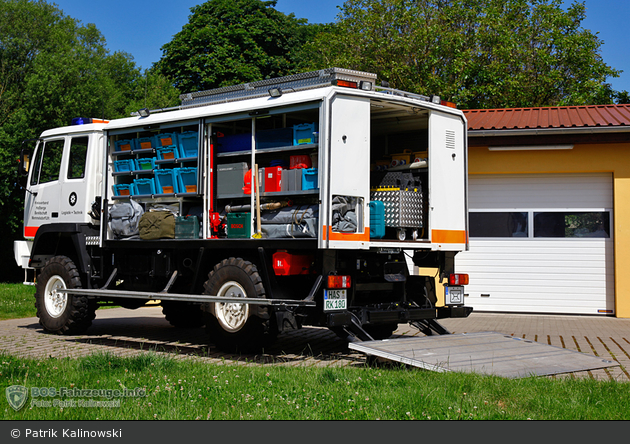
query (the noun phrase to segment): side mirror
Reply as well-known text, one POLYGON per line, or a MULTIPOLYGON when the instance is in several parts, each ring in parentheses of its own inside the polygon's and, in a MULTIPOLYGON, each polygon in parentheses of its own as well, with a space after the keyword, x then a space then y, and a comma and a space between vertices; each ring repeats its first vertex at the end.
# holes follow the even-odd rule
POLYGON ((18 173, 19 177, 27 177, 29 172, 31 156, 31 152, 26 152, 26 150, 22 150, 21 154, 20 155, 18 169, 18 173))
POLYGON ((28 177, 31 164, 31 160, 32 154, 29 148, 24 147, 24 144, 33 140, 33 139, 22 142, 23 148, 21 149, 20 156, 18 160, 17 173, 17 183, 21 190, 25 189, 27 184, 28 177))

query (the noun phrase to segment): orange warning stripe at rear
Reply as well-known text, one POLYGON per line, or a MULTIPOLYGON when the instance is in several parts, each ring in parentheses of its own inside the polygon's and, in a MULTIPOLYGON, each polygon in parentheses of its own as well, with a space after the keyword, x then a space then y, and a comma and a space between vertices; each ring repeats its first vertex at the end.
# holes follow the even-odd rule
POLYGON ((39 227, 29 227, 25 226, 24 229, 24 237, 27 238, 34 238, 39 227))
POLYGON ((432 243, 449 244, 463 244, 467 243, 467 232, 464 230, 432 230, 432 243))
POLYGON ((365 227, 364 233, 349 233, 333 232, 332 227, 323 225, 324 240, 341 241, 369 242, 370 239, 369 234, 369 227, 365 227))

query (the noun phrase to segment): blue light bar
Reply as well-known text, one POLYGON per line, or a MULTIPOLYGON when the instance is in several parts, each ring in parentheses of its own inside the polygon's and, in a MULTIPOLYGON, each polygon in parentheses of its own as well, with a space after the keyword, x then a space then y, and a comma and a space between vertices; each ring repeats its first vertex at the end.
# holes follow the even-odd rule
POLYGON ((108 121, 107 120, 91 118, 79 117, 75 118, 73 118, 72 121, 71 125, 82 125, 96 123, 108 123, 108 121))

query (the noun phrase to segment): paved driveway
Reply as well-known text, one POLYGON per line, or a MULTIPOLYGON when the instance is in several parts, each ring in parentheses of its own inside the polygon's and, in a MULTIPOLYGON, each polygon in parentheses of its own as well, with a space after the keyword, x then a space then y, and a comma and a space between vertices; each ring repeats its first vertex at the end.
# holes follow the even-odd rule
MULTIPOLYGON (((270 365, 360 366, 365 364, 365 355, 349 350, 344 342, 327 329, 310 327, 280 335, 277 342, 262 354, 237 356, 223 353, 208 343, 204 329, 178 329, 170 326, 161 313, 161 307, 153 306, 135 310, 117 309, 102 309, 97 311, 97 317, 86 334, 73 336, 58 336, 44 333, 36 318, 0 321, 0 350, 10 354, 32 357, 76 357, 98 352, 107 352, 126 356, 153 350, 183 359, 196 359, 208 362, 250 365, 270 365)), ((442 320, 442 324, 453 333, 468 333, 484 331, 494 331, 586 353, 619 362, 621 366, 571 374, 565 377, 589 377, 599 379, 612 379, 630 382, 630 320, 604 317, 569 316, 517 315, 473 313, 469 318, 442 320)), ((423 335, 414 329, 402 324, 394 336, 423 335)))

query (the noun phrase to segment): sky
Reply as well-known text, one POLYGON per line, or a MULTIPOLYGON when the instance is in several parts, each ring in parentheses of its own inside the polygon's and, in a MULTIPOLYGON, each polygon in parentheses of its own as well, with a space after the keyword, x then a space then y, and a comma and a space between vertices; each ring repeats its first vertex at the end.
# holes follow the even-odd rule
MULTIPOLYGON (((188 21, 191 7, 203 3, 205 0, 110 0, 106 2, 93 2, 82 0, 52 0, 66 15, 74 18, 85 24, 94 23, 105 38, 110 52, 121 51, 131 54, 136 64, 144 69, 149 68, 160 59, 162 54, 161 47, 172 39, 188 21)), ((604 62, 615 69, 624 71, 619 77, 607 79, 615 91, 630 91, 630 56, 627 48, 630 43, 630 34, 628 27, 630 16, 630 0, 585 0, 586 9, 586 19, 582 23, 582 27, 596 33, 603 42, 601 52, 604 62)), ((297 18, 305 18, 311 23, 327 23, 335 21, 344 0, 278 0, 276 9, 286 14, 294 13, 297 18)), ((570 5, 571 1, 564 0, 565 5, 570 5)))

